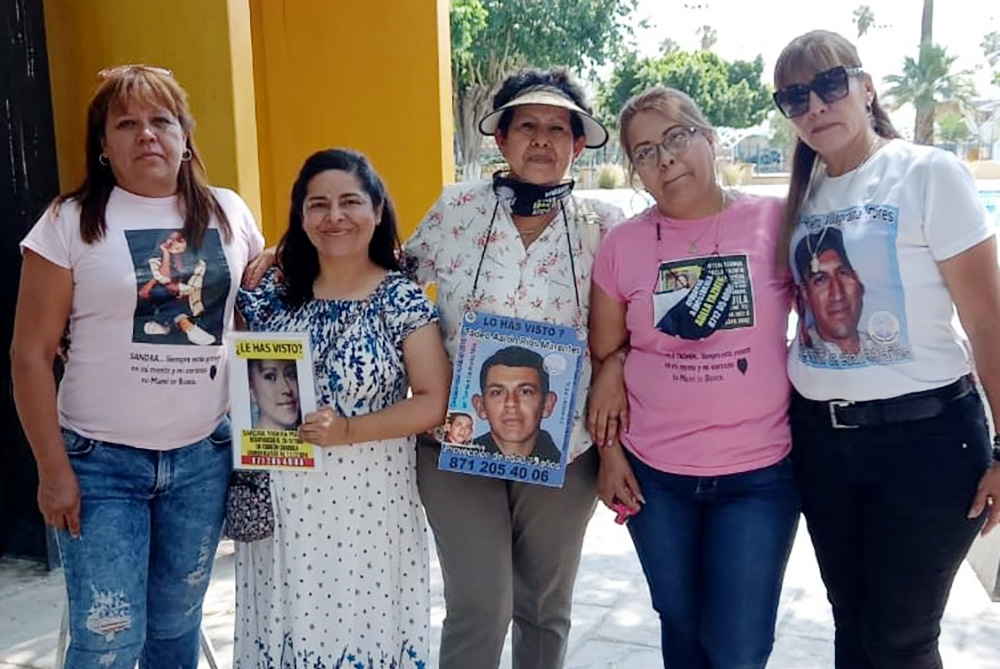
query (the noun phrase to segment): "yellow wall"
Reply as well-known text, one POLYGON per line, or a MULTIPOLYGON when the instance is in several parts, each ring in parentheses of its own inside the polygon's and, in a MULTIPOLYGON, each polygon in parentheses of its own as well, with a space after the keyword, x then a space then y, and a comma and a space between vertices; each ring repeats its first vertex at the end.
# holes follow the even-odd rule
POLYGON ((190 96, 191 109, 197 123, 195 139, 208 169, 210 183, 236 189, 259 216, 260 210, 257 140, 255 118, 248 0, 47 0, 44 5, 60 182, 63 191, 78 185, 83 176, 86 112, 99 69, 126 63, 147 63, 169 68, 190 96))
POLYGON ((366 153, 385 180, 396 205, 404 240, 439 193, 443 183, 453 180, 452 128, 448 0, 250 0, 253 33, 255 82, 264 230, 269 242, 275 242, 287 225, 289 194, 297 171, 308 154, 323 148, 350 147, 366 153))

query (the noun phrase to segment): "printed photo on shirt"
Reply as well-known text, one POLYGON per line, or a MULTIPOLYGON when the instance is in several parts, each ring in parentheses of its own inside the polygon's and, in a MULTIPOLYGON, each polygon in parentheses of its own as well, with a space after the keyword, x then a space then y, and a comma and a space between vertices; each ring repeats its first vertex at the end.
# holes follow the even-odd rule
POLYGON ((226 311, 226 302, 231 286, 231 278, 218 230, 208 229, 199 248, 187 241, 181 229, 159 229, 155 230, 130 230, 125 233, 136 274, 137 298, 132 341, 136 343, 204 346, 221 345, 226 311))
POLYGON ((704 339, 718 330, 728 330, 754 326, 754 307, 748 260, 745 255, 714 255, 660 263, 656 287, 653 297, 653 313, 655 326, 659 331, 682 339, 697 340, 704 339))
POLYGON ((979 196, 987 213, 988 219, 992 221, 996 227, 1000 227, 1000 191, 980 191, 979 196))
POLYGON ((796 284, 796 304, 799 315, 798 354, 803 363, 814 367, 837 368, 895 364, 913 359, 908 337, 904 296, 896 255, 896 239, 898 228, 898 209, 894 207, 870 205, 839 210, 828 215, 806 217, 791 241, 793 273, 796 284))

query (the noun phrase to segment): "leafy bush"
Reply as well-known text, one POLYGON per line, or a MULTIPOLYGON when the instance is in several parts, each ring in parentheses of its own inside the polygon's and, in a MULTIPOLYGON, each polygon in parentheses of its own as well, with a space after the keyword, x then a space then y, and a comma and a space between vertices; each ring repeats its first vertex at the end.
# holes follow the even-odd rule
POLYGON ((605 164, 600 167, 597 179, 597 184, 600 189, 615 189, 623 186, 625 182, 625 177, 623 169, 619 165, 611 164, 605 164))

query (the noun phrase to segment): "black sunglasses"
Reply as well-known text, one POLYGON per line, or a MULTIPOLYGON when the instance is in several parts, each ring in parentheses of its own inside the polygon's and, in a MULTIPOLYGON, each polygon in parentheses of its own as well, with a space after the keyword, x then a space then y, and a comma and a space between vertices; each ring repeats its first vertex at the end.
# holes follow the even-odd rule
POLYGON ((846 97, 849 91, 849 76, 856 76, 864 73, 863 69, 859 67, 847 68, 843 66, 838 66, 817 74, 809 84, 792 84, 774 93, 773 98, 777 106, 783 115, 789 118, 795 118, 808 112, 810 91, 814 91, 825 104, 830 104, 846 97))

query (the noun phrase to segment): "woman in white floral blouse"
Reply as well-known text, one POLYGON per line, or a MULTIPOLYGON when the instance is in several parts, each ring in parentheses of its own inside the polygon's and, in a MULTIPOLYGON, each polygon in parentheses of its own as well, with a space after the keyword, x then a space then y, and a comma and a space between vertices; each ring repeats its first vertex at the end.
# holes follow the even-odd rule
MULTIPOLYGON (((574 196, 567 171, 585 147, 600 147, 607 141, 607 130, 593 118, 583 92, 564 70, 529 70, 508 77, 493 100, 493 111, 480 121, 480 132, 493 136, 510 169, 489 180, 466 182, 447 187, 404 247, 404 260, 422 284, 437 284, 439 308, 449 354, 454 360, 463 313, 468 310, 585 328, 588 319, 591 266, 604 231, 623 217, 618 208, 574 196)), ((418 483, 442 564, 447 611, 441 642, 440 669, 488 668, 498 666, 507 629, 513 619, 513 669, 555 669, 563 665, 570 622, 571 596, 586 526, 595 508, 598 459, 587 436, 583 418, 591 370, 588 359, 581 374, 564 485, 561 489, 437 470, 440 445, 427 438, 418 446, 418 483)))

